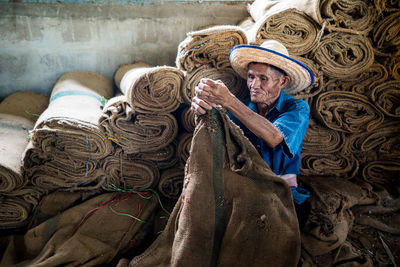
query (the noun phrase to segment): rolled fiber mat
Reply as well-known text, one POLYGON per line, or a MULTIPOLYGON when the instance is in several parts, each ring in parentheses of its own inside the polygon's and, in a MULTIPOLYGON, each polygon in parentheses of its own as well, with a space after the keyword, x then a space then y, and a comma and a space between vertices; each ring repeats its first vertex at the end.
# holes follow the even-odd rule
POLYGON ((33 127, 34 123, 26 118, 14 115, 0 113, 0 193, 11 192, 22 187, 27 184, 27 179, 23 174, 21 158, 26 147, 29 141, 29 132, 33 127))
POLYGON ((178 125, 175 116, 170 113, 163 112, 151 113, 141 113, 132 108, 127 101, 125 96, 118 96, 109 100, 103 110, 103 114, 99 117, 99 125, 103 130, 108 139, 119 145, 128 154, 134 153, 154 151, 164 148, 174 140, 177 135, 178 129, 178 125))
POLYGON ((247 38, 245 32, 239 26, 227 25, 228 26, 223 25, 219 26, 214 26, 204 29, 187 33, 187 37, 179 44, 176 61, 176 67, 189 73, 195 71, 195 69, 205 64, 210 65, 214 68, 219 69, 225 68, 230 66, 229 59, 229 50, 236 45, 245 44, 247 43, 247 38))
POLYGON ((214 68, 209 65, 205 65, 197 68, 192 72, 187 74, 184 79, 182 90, 183 99, 186 104, 190 104, 193 96, 194 96, 195 88, 198 84, 202 78, 207 78, 215 80, 221 80, 235 96, 241 99, 245 98, 248 94, 248 90, 246 85, 246 81, 236 74, 236 72, 230 67, 222 69, 218 69, 214 68))
POLYGON ((165 66, 150 67, 142 64, 144 62, 139 62, 128 67, 125 65, 121 66, 122 70, 117 70, 117 74, 122 77, 119 87, 126 97, 128 103, 137 111, 143 113, 166 112, 173 112, 179 107, 181 100, 181 89, 183 77, 183 72, 175 67, 165 66))
POLYGON ((72 157, 81 160, 94 160, 103 158, 111 152, 111 144, 97 124, 99 118, 102 113, 102 109, 104 104, 104 98, 110 98, 113 93, 112 81, 105 76, 101 74, 93 72, 70 72, 61 76, 55 84, 51 94, 50 103, 48 107, 41 115, 37 121, 34 128, 32 138, 34 146, 40 148, 47 153, 52 155, 55 161, 62 157, 64 159, 72 157))

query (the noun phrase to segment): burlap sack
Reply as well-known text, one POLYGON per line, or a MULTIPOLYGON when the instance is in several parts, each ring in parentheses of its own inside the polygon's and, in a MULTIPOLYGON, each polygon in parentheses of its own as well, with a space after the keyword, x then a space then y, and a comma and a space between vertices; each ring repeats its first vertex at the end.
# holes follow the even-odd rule
POLYGON ((33 122, 23 117, 8 114, 0 113, 0 193, 9 192, 13 191, 22 187, 27 183, 27 179, 23 176, 22 171, 21 157, 29 141, 29 132, 33 127, 33 122))
POLYGON ((3 113, 15 115, 22 117, 24 117, 29 120, 35 123, 38 118, 42 112, 46 109, 49 103, 49 96, 43 94, 27 91, 20 91, 11 94, 4 99, 0 104, 0 113, 3 113))
POLYGON ((158 201, 156 197, 145 199, 136 194, 124 194, 115 199, 113 193, 106 193, 87 200, 62 212, 31 229, 25 235, 16 235, 12 237, 1 260, 0 265, 5 266, 18 265, 41 266, 94 266, 105 265, 111 261, 120 251, 125 249, 129 246, 139 249, 142 242, 152 230, 147 228, 152 219, 152 214, 155 210, 158 201), (139 218, 134 220, 132 216, 139 218))
POLYGON ((196 128, 186 172, 183 192, 174 209, 164 231, 158 238, 144 253, 130 261, 126 260, 120 262, 119 266, 158 266, 296 266, 300 253, 299 229, 290 190, 284 180, 274 175, 239 128, 227 119, 226 115, 214 110, 208 115, 202 116, 196 128))
POLYGON ((378 200, 375 194, 372 192, 370 187, 366 187, 353 183, 341 178, 308 176, 299 176, 299 179, 303 186, 311 191, 311 196, 309 200, 311 204, 311 209, 309 217, 302 231, 302 235, 301 242, 304 249, 313 256, 326 254, 337 248, 344 243, 355 219, 350 209, 357 205, 376 204, 378 200))

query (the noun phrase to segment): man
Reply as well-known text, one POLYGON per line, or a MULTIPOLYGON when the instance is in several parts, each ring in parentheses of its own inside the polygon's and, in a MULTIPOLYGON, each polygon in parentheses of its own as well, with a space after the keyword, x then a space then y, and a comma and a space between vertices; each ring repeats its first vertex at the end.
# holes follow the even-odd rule
POLYGON ((305 65, 290 57, 286 48, 279 42, 272 40, 267 40, 261 46, 247 45, 241 45, 233 47, 229 56, 230 62, 233 68, 239 75, 247 80, 247 85, 250 92, 250 98, 242 102, 234 96, 222 82, 203 78, 195 89, 195 95, 192 100, 191 108, 198 114, 203 114, 217 105, 221 106, 227 110, 231 119, 243 129, 244 133, 256 148, 264 160, 271 168, 273 172, 286 180, 292 191, 297 212, 304 212, 298 208, 308 196, 308 192, 303 189, 297 188, 297 176, 300 172, 300 155, 302 147, 302 142, 308 125, 309 115, 309 105, 304 101, 293 97, 285 93, 283 89, 289 93, 296 93, 310 86, 313 82, 312 72, 305 65))

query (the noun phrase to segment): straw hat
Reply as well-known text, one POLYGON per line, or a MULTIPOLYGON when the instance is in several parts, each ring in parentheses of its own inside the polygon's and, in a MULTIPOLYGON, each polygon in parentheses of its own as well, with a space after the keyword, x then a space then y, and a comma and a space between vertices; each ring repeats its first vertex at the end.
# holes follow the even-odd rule
POLYGON ((312 72, 306 65, 295 59, 290 57, 286 47, 277 41, 273 40, 267 40, 259 46, 253 45, 237 45, 232 48, 229 54, 229 59, 233 68, 242 78, 247 79, 248 64, 252 62, 266 63, 277 67, 285 71, 291 79, 290 83, 284 88, 285 92, 292 94, 297 93, 307 88, 314 82, 314 78, 312 72))

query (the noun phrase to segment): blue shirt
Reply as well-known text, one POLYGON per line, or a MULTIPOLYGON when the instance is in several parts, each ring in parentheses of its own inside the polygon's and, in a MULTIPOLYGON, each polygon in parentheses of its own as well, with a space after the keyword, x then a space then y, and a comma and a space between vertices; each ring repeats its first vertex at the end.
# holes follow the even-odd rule
MULTIPOLYGON (((265 117, 279 129, 283 135, 284 141, 274 148, 270 148, 265 142, 254 134, 241 122, 229 112, 228 113, 229 117, 243 130, 245 135, 256 148, 264 160, 271 168, 274 173, 278 175, 289 174, 300 174, 300 155, 302 148, 302 142, 308 126, 309 116, 310 110, 307 102, 300 99, 297 99, 281 91, 281 93, 275 104, 268 112, 265 117)), ((250 97, 242 102, 249 108, 258 114, 257 105, 250 101, 250 97)))

